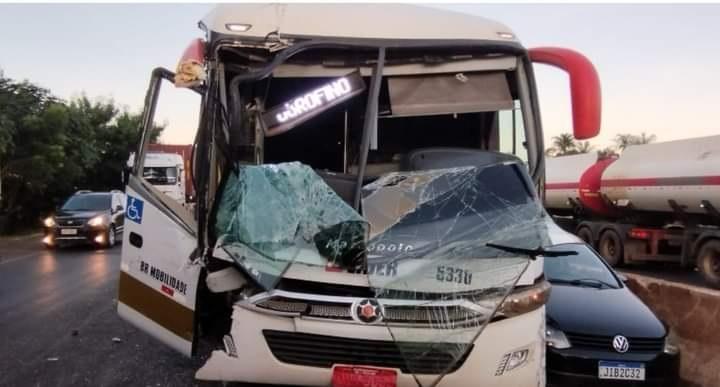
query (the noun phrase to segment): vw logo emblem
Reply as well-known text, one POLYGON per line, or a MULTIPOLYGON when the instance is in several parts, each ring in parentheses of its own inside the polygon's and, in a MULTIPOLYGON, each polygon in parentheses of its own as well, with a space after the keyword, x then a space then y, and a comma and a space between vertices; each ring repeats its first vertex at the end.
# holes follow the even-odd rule
POLYGON ((629 347, 629 342, 627 338, 621 335, 618 335, 613 338, 612 344, 614 349, 619 353, 624 353, 628 351, 629 347))
POLYGON ((355 302, 351 307, 351 314, 354 320, 369 324, 380 322, 383 317, 383 310, 381 305, 376 300, 368 299, 364 299, 355 302))

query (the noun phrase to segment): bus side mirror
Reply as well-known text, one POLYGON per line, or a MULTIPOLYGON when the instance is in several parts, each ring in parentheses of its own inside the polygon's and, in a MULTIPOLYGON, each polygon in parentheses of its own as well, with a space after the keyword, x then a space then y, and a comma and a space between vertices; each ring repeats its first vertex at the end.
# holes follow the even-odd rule
POLYGON ((581 140, 592 138, 599 134, 601 122, 601 89, 598 75, 593 65, 584 55, 569 49, 554 47, 540 47, 528 49, 531 62, 550 65, 561 69, 568 73, 570 82, 573 123, 573 134, 576 139, 581 140))

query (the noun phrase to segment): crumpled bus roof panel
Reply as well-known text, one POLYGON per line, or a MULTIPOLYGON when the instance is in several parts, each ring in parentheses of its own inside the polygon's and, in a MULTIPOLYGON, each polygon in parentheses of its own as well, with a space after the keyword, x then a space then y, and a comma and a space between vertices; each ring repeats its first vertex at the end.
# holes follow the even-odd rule
POLYGON ((421 6, 402 4, 220 4, 200 21, 207 30, 220 34, 257 39, 263 39, 276 32, 283 36, 362 39, 404 40, 472 40, 518 42, 511 29, 498 22, 473 15, 421 6), (247 30, 231 30, 227 24, 233 24, 249 26, 247 30))

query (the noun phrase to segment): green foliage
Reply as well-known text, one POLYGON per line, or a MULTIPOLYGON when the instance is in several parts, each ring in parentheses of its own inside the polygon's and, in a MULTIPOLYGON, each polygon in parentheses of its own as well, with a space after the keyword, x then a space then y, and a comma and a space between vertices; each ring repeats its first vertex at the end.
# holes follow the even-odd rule
MULTIPOLYGON (((552 138, 552 146, 545 151, 546 156, 552 157, 588 153, 596 149, 589 141, 576 141, 571 133, 563 133, 552 138)), ((634 145, 648 144, 653 142, 657 139, 656 135, 643 132, 639 135, 627 134, 617 134, 613 140, 616 146, 610 146, 597 150, 600 157, 614 157, 624 150, 628 147, 634 145)))
POLYGON ((633 145, 637 145, 648 144, 654 142, 657 138, 655 134, 648 135, 644 132, 639 135, 627 134, 617 134, 613 140, 620 151, 624 150, 628 147, 633 145))
MULTIPOLYGON (((49 91, 26 81, 18 82, 4 77, 0 74, 0 217, 12 217, 14 227, 37 224, 37 220, 77 189, 105 190, 122 188, 122 173, 130 152, 134 150, 140 134, 141 115, 119 110, 111 100, 91 100, 85 96, 66 102, 53 97, 49 91)), ((163 128, 157 127, 154 137, 158 137, 163 128)))
POLYGON ((576 141, 571 133, 563 133, 558 136, 553 137, 552 140, 553 146, 547 149, 545 153, 547 156, 554 157, 584 153, 588 153, 594 150, 594 146, 588 141, 576 141))

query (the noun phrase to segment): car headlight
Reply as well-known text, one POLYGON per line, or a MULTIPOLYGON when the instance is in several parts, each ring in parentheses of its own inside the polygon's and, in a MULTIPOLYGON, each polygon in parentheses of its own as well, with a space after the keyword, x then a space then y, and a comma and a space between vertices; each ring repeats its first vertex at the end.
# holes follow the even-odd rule
POLYGON ((95 227, 96 226, 100 226, 104 224, 105 224, 105 218, 101 215, 91 218, 88 222, 88 225, 95 227))
POLYGON ((663 352, 667 354, 674 355, 678 354, 680 350, 679 345, 679 341, 673 330, 669 330, 667 336, 666 334, 664 345, 663 352))
POLYGON ((49 227, 53 227, 57 224, 56 223, 53 217, 48 217, 44 219, 43 222, 45 226, 46 227, 51 228, 49 227))
POLYGON ((558 349, 564 349, 571 348, 571 344, 565 335, 562 331, 547 324, 546 329, 546 342, 547 346, 558 349))

